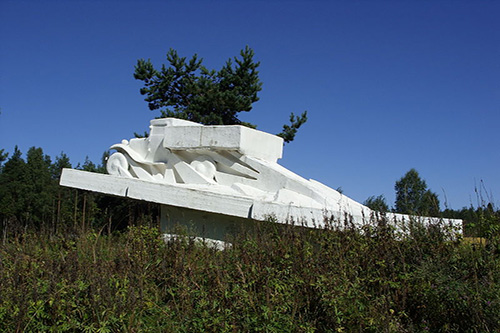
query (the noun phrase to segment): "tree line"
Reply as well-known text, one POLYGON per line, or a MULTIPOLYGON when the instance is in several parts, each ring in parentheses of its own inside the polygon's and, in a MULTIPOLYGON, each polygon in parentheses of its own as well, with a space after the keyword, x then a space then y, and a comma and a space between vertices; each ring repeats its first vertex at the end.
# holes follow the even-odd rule
POLYGON ((471 205, 457 210, 447 207, 442 211, 438 195, 429 189, 424 179, 422 179, 418 171, 412 168, 405 175, 395 182, 394 186, 396 197, 393 208, 389 208, 384 195, 372 196, 365 200, 363 204, 374 210, 382 212, 391 212, 404 214, 459 219, 464 220, 465 234, 473 236, 491 237, 496 234, 500 233, 500 210, 493 205, 491 198, 484 198, 481 190, 476 188, 475 191, 478 196, 478 202, 476 206, 471 205))
POLYGON ((436 193, 431 191, 427 186, 426 181, 420 177, 418 171, 412 168, 401 178, 395 182, 395 191, 396 196, 394 208, 390 209, 383 195, 375 196, 370 196, 363 204, 374 210, 385 212, 391 211, 397 213, 413 215, 439 217, 441 215, 440 202, 436 193))
MULTIPOLYGON (((31 147, 27 152, 25 158, 16 146, 11 156, 0 149, 0 219, 3 233, 28 228, 48 231, 52 233, 68 229, 83 230, 94 227, 103 228, 108 232, 122 229, 129 225, 142 224, 158 225, 159 209, 158 205, 130 199, 114 197, 93 192, 63 187, 58 184, 62 169, 72 167, 69 157, 62 153, 54 159, 44 153, 42 148, 31 147)), ((500 231, 500 211, 490 202, 483 202, 476 207, 471 206, 456 210, 448 208, 441 210, 438 195, 431 191, 415 169, 411 169, 405 175, 395 182, 396 199, 392 210, 388 205, 384 196, 371 196, 363 203, 372 209, 383 212, 389 211, 406 214, 463 219, 466 223, 466 233, 477 236, 490 236, 500 231)), ((86 158, 83 164, 78 163, 74 168, 80 170, 105 174, 105 163, 109 152, 105 152, 100 163, 95 163, 86 158)))
MULTIPOLYGON (((8 232, 16 232, 28 228, 47 232, 54 234, 60 231, 82 231, 96 227, 101 228, 106 227, 109 232, 118 229, 122 229, 128 225, 149 221, 157 216, 157 207, 153 204, 113 197, 91 192, 63 187, 59 185, 59 179, 63 168, 72 168, 70 160, 66 154, 62 153, 54 159, 44 153, 42 148, 32 147, 27 151, 25 159, 16 145, 10 158, 4 151, 0 149, 0 220, 4 238, 8 232)), ((90 172, 105 173, 105 162, 108 152, 104 152, 101 163, 97 164, 86 158, 83 164, 78 163, 74 168, 90 172)))

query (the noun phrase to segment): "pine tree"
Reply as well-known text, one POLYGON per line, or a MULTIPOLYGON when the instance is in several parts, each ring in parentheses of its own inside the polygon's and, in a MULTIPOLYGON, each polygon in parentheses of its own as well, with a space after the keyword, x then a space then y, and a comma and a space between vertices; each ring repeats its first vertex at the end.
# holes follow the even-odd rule
POLYGON ((63 224, 64 222, 68 222, 72 220, 74 203, 73 201, 74 195, 78 190, 61 186, 57 186, 62 172, 62 168, 72 168, 69 157, 66 154, 62 153, 56 157, 55 162, 51 166, 52 177, 56 186, 55 197, 56 195, 55 216, 53 226, 53 233, 55 234, 58 228, 63 226, 66 228, 70 225, 69 223, 63 224))
POLYGON ((53 179, 59 180, 62 172, 63 167, 64 168, 71 168, 72 166, 69 158, 66 154, 61 152, 61 154, 60 155, 56 157, 55 162, 52 164, 51 169, 53 179))
POLYGON ((0 214, 3 224, 11 224, 16 222, 23 225, 26 221, 25 217, 26 195, 28 191, 26 183, 27 183, 27 170, 26 163, 22 157, 22 153, 16 146, 12 155, 2 168, 0 175, 0 214))
POLYGON ((50 156, 44 154, 42 148, 31 147, 26 154, 26 160, 27 180, 26 185, 27 189, 26 196, 26 204, 25 208, 28 215, 28 221, 33 223, 39 227, 43 224, 47 224, 53 220, 54 203, 54 194, 56 189, 56 185, 53 180, 52 175, 52 168, 50 156))
MULTIPOLYGON (((162 117, 172 117, 189 120, 207 125, 244 125, 255 129, 255 125, 241 121, 238 117, 238 112, 248 112, 252 110, 252 104, 258 101, 258 93, 262 88, 257 69, 261 63, 253 61, 254 51, 248 46, 240 52, 240 58, 229 59, 219 71, 206 69, 202 64, 202 60, 196 54, 189 60, 178 55, 177 51, 170 49, 167 55, 168 67, 164 65, 159 71, 155 69, 150 60, 139 59, 135 67, 134 78, 144 82, 144 87, 140 89, 140 93, 147 96, 145 100, 151 110, 160 110, 162 117)), ((290 117, 290 125, 284 125, 282 132, 278 134, 287 142, 292 141, 299 127, 307 121, 307 110, 298 117, 292 113, 290 117)))

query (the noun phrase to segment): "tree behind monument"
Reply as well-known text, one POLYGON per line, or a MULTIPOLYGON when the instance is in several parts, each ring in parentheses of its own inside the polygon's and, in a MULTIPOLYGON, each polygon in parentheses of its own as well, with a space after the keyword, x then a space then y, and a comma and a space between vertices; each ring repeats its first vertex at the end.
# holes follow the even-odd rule
POLYGON ((400 179, 395 184, 396 195, 395 208, 395 212, 406 214, 414 214, 428 216, 438 216, 440 212, 439 200, 437 194, 429 190, 425 181, 420 176, 416 170, 412 168, 400 179))
MULTIPOLYGON (((248 112, 252 110, 252 104, 258 101, 258 93, 262 88, 257 69, 261 63, 253 61, 254 51, 247 46, 240 53, 240 58, 229 59, 219 71, 207 69, 202 63, 202 59, 196 54, 189 60, 184 57, 180 57, 175 49, 170 49, 167 54, 167 59, 169 66, 162 65, 160 70, 155 69, 150 60, 139 59, 135 67, 134 78, 144 82, 144 87, 140 89, 140 93, 146 96, 145 100, 151 110, 160 110, 162 117, 173 117, 192 121, 207 125, 241 125, 256 128, 256 125, 241 121, 238 117, 239 112, 248 112)), ((293 141, 298 128, 307 121, 307 110, 300 115, 290 114, 290 125, 285 124, 281 133, 277 134, 287 142, 293 141)))

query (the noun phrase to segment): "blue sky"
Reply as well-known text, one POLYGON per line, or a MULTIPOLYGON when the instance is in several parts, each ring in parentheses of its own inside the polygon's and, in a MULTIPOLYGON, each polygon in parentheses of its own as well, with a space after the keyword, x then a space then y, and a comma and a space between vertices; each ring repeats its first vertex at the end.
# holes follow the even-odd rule
POLYGON ((308 110, 309 120, 299 132, 294 142, 285 146, 281 164, 304 177, 318 180, 333 188, 341 187, 346 195, 362 203, 368 196, 384 194, 390 206, 394 201, 394 182, 414 167, 442 202, 455 209, 477 203, 475 188, 481 188, 485 198, 491 195, 496 207, 500 203, 500 1, 121 1, 17 1, 1 0, 0 5, 0 147, 11 153, 17 144, 24 154, 31 146, 41 147, 53 158, 64 151, 75 165, 88 157, 97 163, 107 147, 147 129, 150 120, 160 113, 150 111, 139 92, 141 84, 133 78, 134 65, 139 58, 150 58, 157 67, 165 61, 165 53, 172 47, 186 57, 198 52, 207 67, 217 69, 247 45, 254 49, 264 87, 253 110, 239 118, 257 124, 260 130, 278 134, 290 113, 308 110))

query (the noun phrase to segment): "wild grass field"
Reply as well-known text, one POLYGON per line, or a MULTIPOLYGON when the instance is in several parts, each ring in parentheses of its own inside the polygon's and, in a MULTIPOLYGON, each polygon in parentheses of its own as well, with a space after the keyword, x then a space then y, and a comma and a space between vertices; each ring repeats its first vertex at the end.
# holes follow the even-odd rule
POLYGON ((0 246, 0 331, 15 332, 261 332, 498 332, 500 328, 500 237, 492 236, 483 243, 447 239, 439 229, 415 227, 409 236, 403 238, 383 224, 360 231, 353 228, 310 230, 290 225, 282 227, 269 223, 260 226, 254 233, 239 234, 225 250, 219 250, 185 236, 165 242, 155 224, 131 226, 125 230, 105 234, 106 228, 72 229, 57 232, 27 229, 6 235, 0 246))

